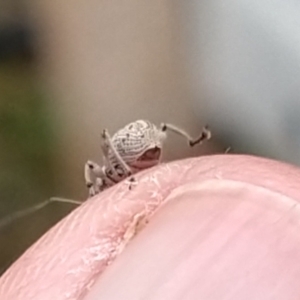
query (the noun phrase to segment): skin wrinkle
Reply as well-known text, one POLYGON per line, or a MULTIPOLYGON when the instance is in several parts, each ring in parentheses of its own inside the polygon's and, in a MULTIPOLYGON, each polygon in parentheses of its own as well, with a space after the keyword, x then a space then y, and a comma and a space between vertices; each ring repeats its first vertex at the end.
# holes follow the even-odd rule
MULTIPOLYGON (((74 212, 71 218, 67 217, 58 229, 53 231, 55 232, 40 239, 40 243, 48 244, 51 242, 48 238, 55 240, 59 239, 61 235, 67 230, 74 230, 78 225, 78 221, 85 218, 85 215, 94 218, 98 215, 90 213, 91 207, 88 209, 81 215, 74 212)), ((116 236, 111 236, 110 239, 105 239, 98 232, 98 238, 94 239, 94 244, 99 245, 99 248, 107 251, 103 256, 103 260, 99 262, 100 266, 98 266, 100 270, 102 262, 102 268, 110 264, 118 250, 121 240, 116 236)), ((110 198, 116 200, 112 202, 118 202, 114 205, 117 207, 119 201, 124 203, 124 195, 127 191, 127 188, 124 193, 124 187, 121 186, 115 190, 110 198)), ((89 265, 89 262, 93 264, 96 260, 93 254, 89 251, 83 251, 81 259, 84 263, 84 265, 89 265), (87 254, 88 258, 84 258, 87 254)), ((118 217, 121 213, 123 209, 117 209, 118 214, 114 214, 115 219, 112 225, 115 229, 112 231, 121 233, 126 229, 118 227, 118 217)), ((158 193, 156 197, 151 204, 149 211, 152 211, 163 199, 166 194, 158 193)), ((73 268, 73 271, 66 273, 69 275, 80 278, 80 272, 84 272, 84 268, 73 268)), ((146 184, 155 184, 157 189, 158 181, 153 179, 162 174, 164 174, 164 170, 153 173, 152 179, 152 180, 146 184)), ((128 211, 126 215, 135 214, 142 209, 138 208, 133 211, 128 211)), ((93 231, 94 227, 89 226, 90 234, 96 234, 93 231)), ((100 273, 99 271, 93 273, 89 280, 100 273)), ((23 285, 19 285, 21 289, 27 286, 25 280, 23 285)), ((96 197, 96 200, 92 199, 89 201, 102 201, 96 197)), ((84 203, 80 209, 84 209, 84 207, 88 203, 84 203)), ((112 201, 107 202, 106 209, 112 201)), ((34 245, 30 251, 35 251, 35 247, 34 245)), ((103 192, 101 196, 105 198, 105 192, 103 192)), ((89 221, 95 223, 94 219, 89 221)), ((72 284, 74 290, 77 288, 72 284)), ((51 260, 47 263, 51 265, 51 260)), ((163 164, 162 168, 166 168, 163 164)), ((64 254, 58 253, 62 256, 64 254)), ((83 283, 87 285, 87 282, 83 283)), ((73 293, 67 293, 70 295, 73 293)), ((124 215, 124 208, 123 213, 124 215)))
MULTIPOLYGON (((155 198, 151 198, 155 201, 151 203, 144 202, 142 208, 135 208, 135 210, 127 211, 122 208, 119 208, 120 204, 127 203, 131 200, 125 198, 120 196, 124 193, 115 193, 116 204, 113 200, 113 206, 116 206, 115 211, 119 213, 122 211, 128 216, 135 216, 139 214, 151 216, 154 212, 154 210, 159 206, 168 195, 172 189, 168 189, 166 193, 158 193, 155 198)), ((157 179, 160 175, 161 176, 165 175, 164 168, 166 168, 166 165, 161 165, 156 172, 149 176, 144 177, 145 179, 145 184, 151 185, 155 184, 156 188, 161 188, 157 179)), ((122 240, 119 244, 115 246, 116 251, 115 254, 120 254, 124 249, 126 245, 130 240, 133 236, 130 236, 131 238, 124 241, 122 240)), ((126 235, 127 231, 126 229, 130 227, 132 220, 126 222, 121 234, 119 235, 126 235)), ((88 290, 87 287, 92 286, 91 282, 86 284, 86 288, 84 288, 79 298, 81 298, 85 295, 88 290)), ((115 255, 107 260, 106 264, 109 265, 115 259, 115 255)), ((95 276, 90 280, 93 282, 96 280, 95 276)), ((147 188, 150 191, 152 187, 151 186, 147 188)), ((99 275, 100 273, 94 275, 100 276, 99 275)), ((134 198, 134 195, 131 196, 134 198)))
MULTIPOLYGON (((48 276, 49 281, 53 280, 65 282, 64 292, 52 282, 42 288, 52 290, 51 295, 56 299, 75 299, 112 261, 115 257, 122 242, 122 237, 132 217, 142 211, 151 214, 159 207, 174 188, 192 181, 202 181, 211 178, 225 178, 235 180, 241 180, 240 169, 247 169, 242 177, 245 181, 254 180, 254 184, 264 186, 269 189, 280 191, 284 194, 299 200, 299 194, 295 186, 299 186, 299 170, 292 166, 281 163, 253 157, 238 155, 218 155, 207 157, 195 158, 169 164, 162 164, 156 168, 142 172, 136 176, 139 184, 130 191, 124 182, 107 190, 86 202, 54 227, 33 246, 0 278, 0 295, 15 295, 10 298, 3 298, 3 300, 18 299, 25 299, 31 293, 30 286, 40 276, 48 276), (298 178, 297 184, 291 185, 288 192, 281 190, 280 181, 285 177, 290 175, 298 178), (64 257, 69 264, 65 264, 66 271, 60 270, 60 278, 53 277, 57 266, 57 257, 64 257), (255 167, 259 166, 266 171, 255 178, 255 167), (70 250, 64 248, 64 239, 68 240, 70 250), (47 244, 47 253, 43 253, 39 249, 45 247, 47 244), (76 236, 81 236, 81 243, 79 246, 76 236), (22 294, 22 298, 17 297, 16 289, 22 294), (276 169, 280 169, 280 176, 275 174, 276 169), (243 161, 248 161, 244 168, 243 161), (139 194, 143 194, 143 199, 140 199, 139 194), (71 270, 75 271, 71 274, 67 272, 71 270), (68 294, 68 298, 61 298, 68 294), (101 249, 99 254, 96 249, 101 249), (271 172, 268 168, 275 170, 271 172), (266 174, 273 179, 268 178, 266 174)), ((38 287, 35 293, 39 293, 38 287)))

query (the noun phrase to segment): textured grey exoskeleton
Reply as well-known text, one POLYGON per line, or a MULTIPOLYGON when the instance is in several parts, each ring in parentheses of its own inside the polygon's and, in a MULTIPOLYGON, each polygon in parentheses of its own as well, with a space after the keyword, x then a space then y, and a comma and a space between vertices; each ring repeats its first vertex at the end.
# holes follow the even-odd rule
POLYGON ((210 139, 211 134, 207 127, 203 128, 201 134, 198 138, 194 139, 187 133, 181 129, 173 125, 163 123, 160 128, 148 121, 142 120, 138 120, 127 125, 118 131, 111 137, 106 129, 102 133, 103 166, 101 167, 96 163, 92 161, 86 162, 84 172, 86 184, 89 190, 90 197, 117 183, 128 177, 133 182, 134 178, 130 176, 142 170, 159 164, 162 153, 163 141, 165 140, 167 131, 172 131, 186 138, 191 147, 205 140, 210 139))

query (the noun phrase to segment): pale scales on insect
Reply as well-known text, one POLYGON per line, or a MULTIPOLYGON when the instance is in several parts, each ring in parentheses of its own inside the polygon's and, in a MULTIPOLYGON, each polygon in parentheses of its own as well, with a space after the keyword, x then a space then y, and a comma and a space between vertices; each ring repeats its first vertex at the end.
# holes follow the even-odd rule
POLYGON ((87 188, 88 186, 90 197, 132 175, 140 171, 159 164, 162 154, 163 143, 166 138, 167 131, 171 131, 186 138, 190 146, 193 146, 211 138, 211 134, 207 127, 203 128, 200 136, 194 139, 185 131, 171 124, 163 123, 159 128, 154 124, 145 120, 138 120, 127 125, 123 128, 119 130, 111 137, 106 129, 102 133, 103 166, 101 167, 96 163, 92 161, 88 161, 85 165, 85 177, 87 188))
MULTIPOLYGON (((147 121, 140 120, 129 124, 123 128, 116 132, 112 138, 112 142, 116 150, 121 156, 124 161, 132 168, 143 169, 150 163, 150 165, 155 164, 155 160, 147 160, 147 156, 146 153, 148 153, 148 158, 152 158, 151 155, 152 154, 159 156, 159 151, 162 147, 162 142, 166 136, 165 132, 159 131, 155 125, 147 121)), ((112 150, 108 152, 108 160, 117 164, 118 162, 112 150)))

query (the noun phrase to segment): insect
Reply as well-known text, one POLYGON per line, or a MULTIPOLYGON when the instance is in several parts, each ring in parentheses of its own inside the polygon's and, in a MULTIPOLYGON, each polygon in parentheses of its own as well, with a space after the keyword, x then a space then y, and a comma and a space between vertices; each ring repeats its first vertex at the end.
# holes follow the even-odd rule
POLYGON ((89 190, 89 195, 92 196, 121 181, 128 177, 132 183, 136 180, 131 176, 140 171, 154 166, 160 163, 162 155, 163 143, 167 136, 167 132, 170 131, 183 136, 188 142, 191 147, 203 141, 211 138, 211 133, 207 126, 203 127, 200 136, 194 139, 186 132, 180 128, 172 124, 164 123, 159 127, 149 121, 143 120, 138 120, 127 125, 123 128, 119 130, 111 137, 107 129, 104 129, 102 133, 102 142, 101 146, 103 154, 103 166, 100 166, 96 163, 90 160, 85 164, 84 170, 84 174, 86 185, 89 190))
MULTIPOLYGON (((154 166, 160 163, 162 155, 163 143, 167 136, 167 130, 182 136, 188 141, 189 146, 193 147, 195 145, 211 138, 211 133, 207 126, 203 127, 200 135, 195 140, 185 131, 172 124, 164 123, 159 127, 148 121, 142 120, 138 120, 127 125, 118 131, 111 138, 106 128, 102 133, 103 166, 101 167, 96 163, 89 160, 85 165, 84 170, 84 174, 86 185, 89 190, 89 195, 92 196, 121 181, 128 177, 130 182, 135 182, 133 175, 140 171, 154 166)), ((34 205, 26 209, 20 210, 0 220, 0 231, 15 220, 19 219, 39 210, 53 202, 61 202, 78 205, 80 205, 84 202, 58 197, 53 197, 49 199, 34 205)))

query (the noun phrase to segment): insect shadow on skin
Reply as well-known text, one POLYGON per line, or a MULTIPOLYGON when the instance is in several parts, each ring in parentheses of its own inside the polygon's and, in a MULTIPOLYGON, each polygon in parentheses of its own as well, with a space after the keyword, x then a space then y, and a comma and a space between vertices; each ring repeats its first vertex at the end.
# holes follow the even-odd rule
MULTIPOLYGON (((163 143, 167 136, 167 132, 173 132, 185 138, 191 147, 211 138, 211 133, 207 126, 203 127, 201 133, 197 138, 193 138, 184 130, 174 125, 167 123, 162 123, 160 127, 146 120, 138 120, 127 125, 123 128, 119 130, 111 137, 107 129, 104 129, 101 136, 102 140, 101 146, 103 154, 103 166, 99 166, 96 162, 88 160, 84 167, 84 176, 86 185, 89 191, 89 197, 93 196, 106 189, 128 178, 129 188, 131 190, 133 185, 138 184, 133 175, 141 171, 157 165, 161 162, 163 143)), ((28 215, 36 211, 41 209, 52 202, 61 202, 79 205, 84 202, 64 198, 54 197, 23 210, 18 211, 0 220, 0 230, 15 220, 28 215)))

